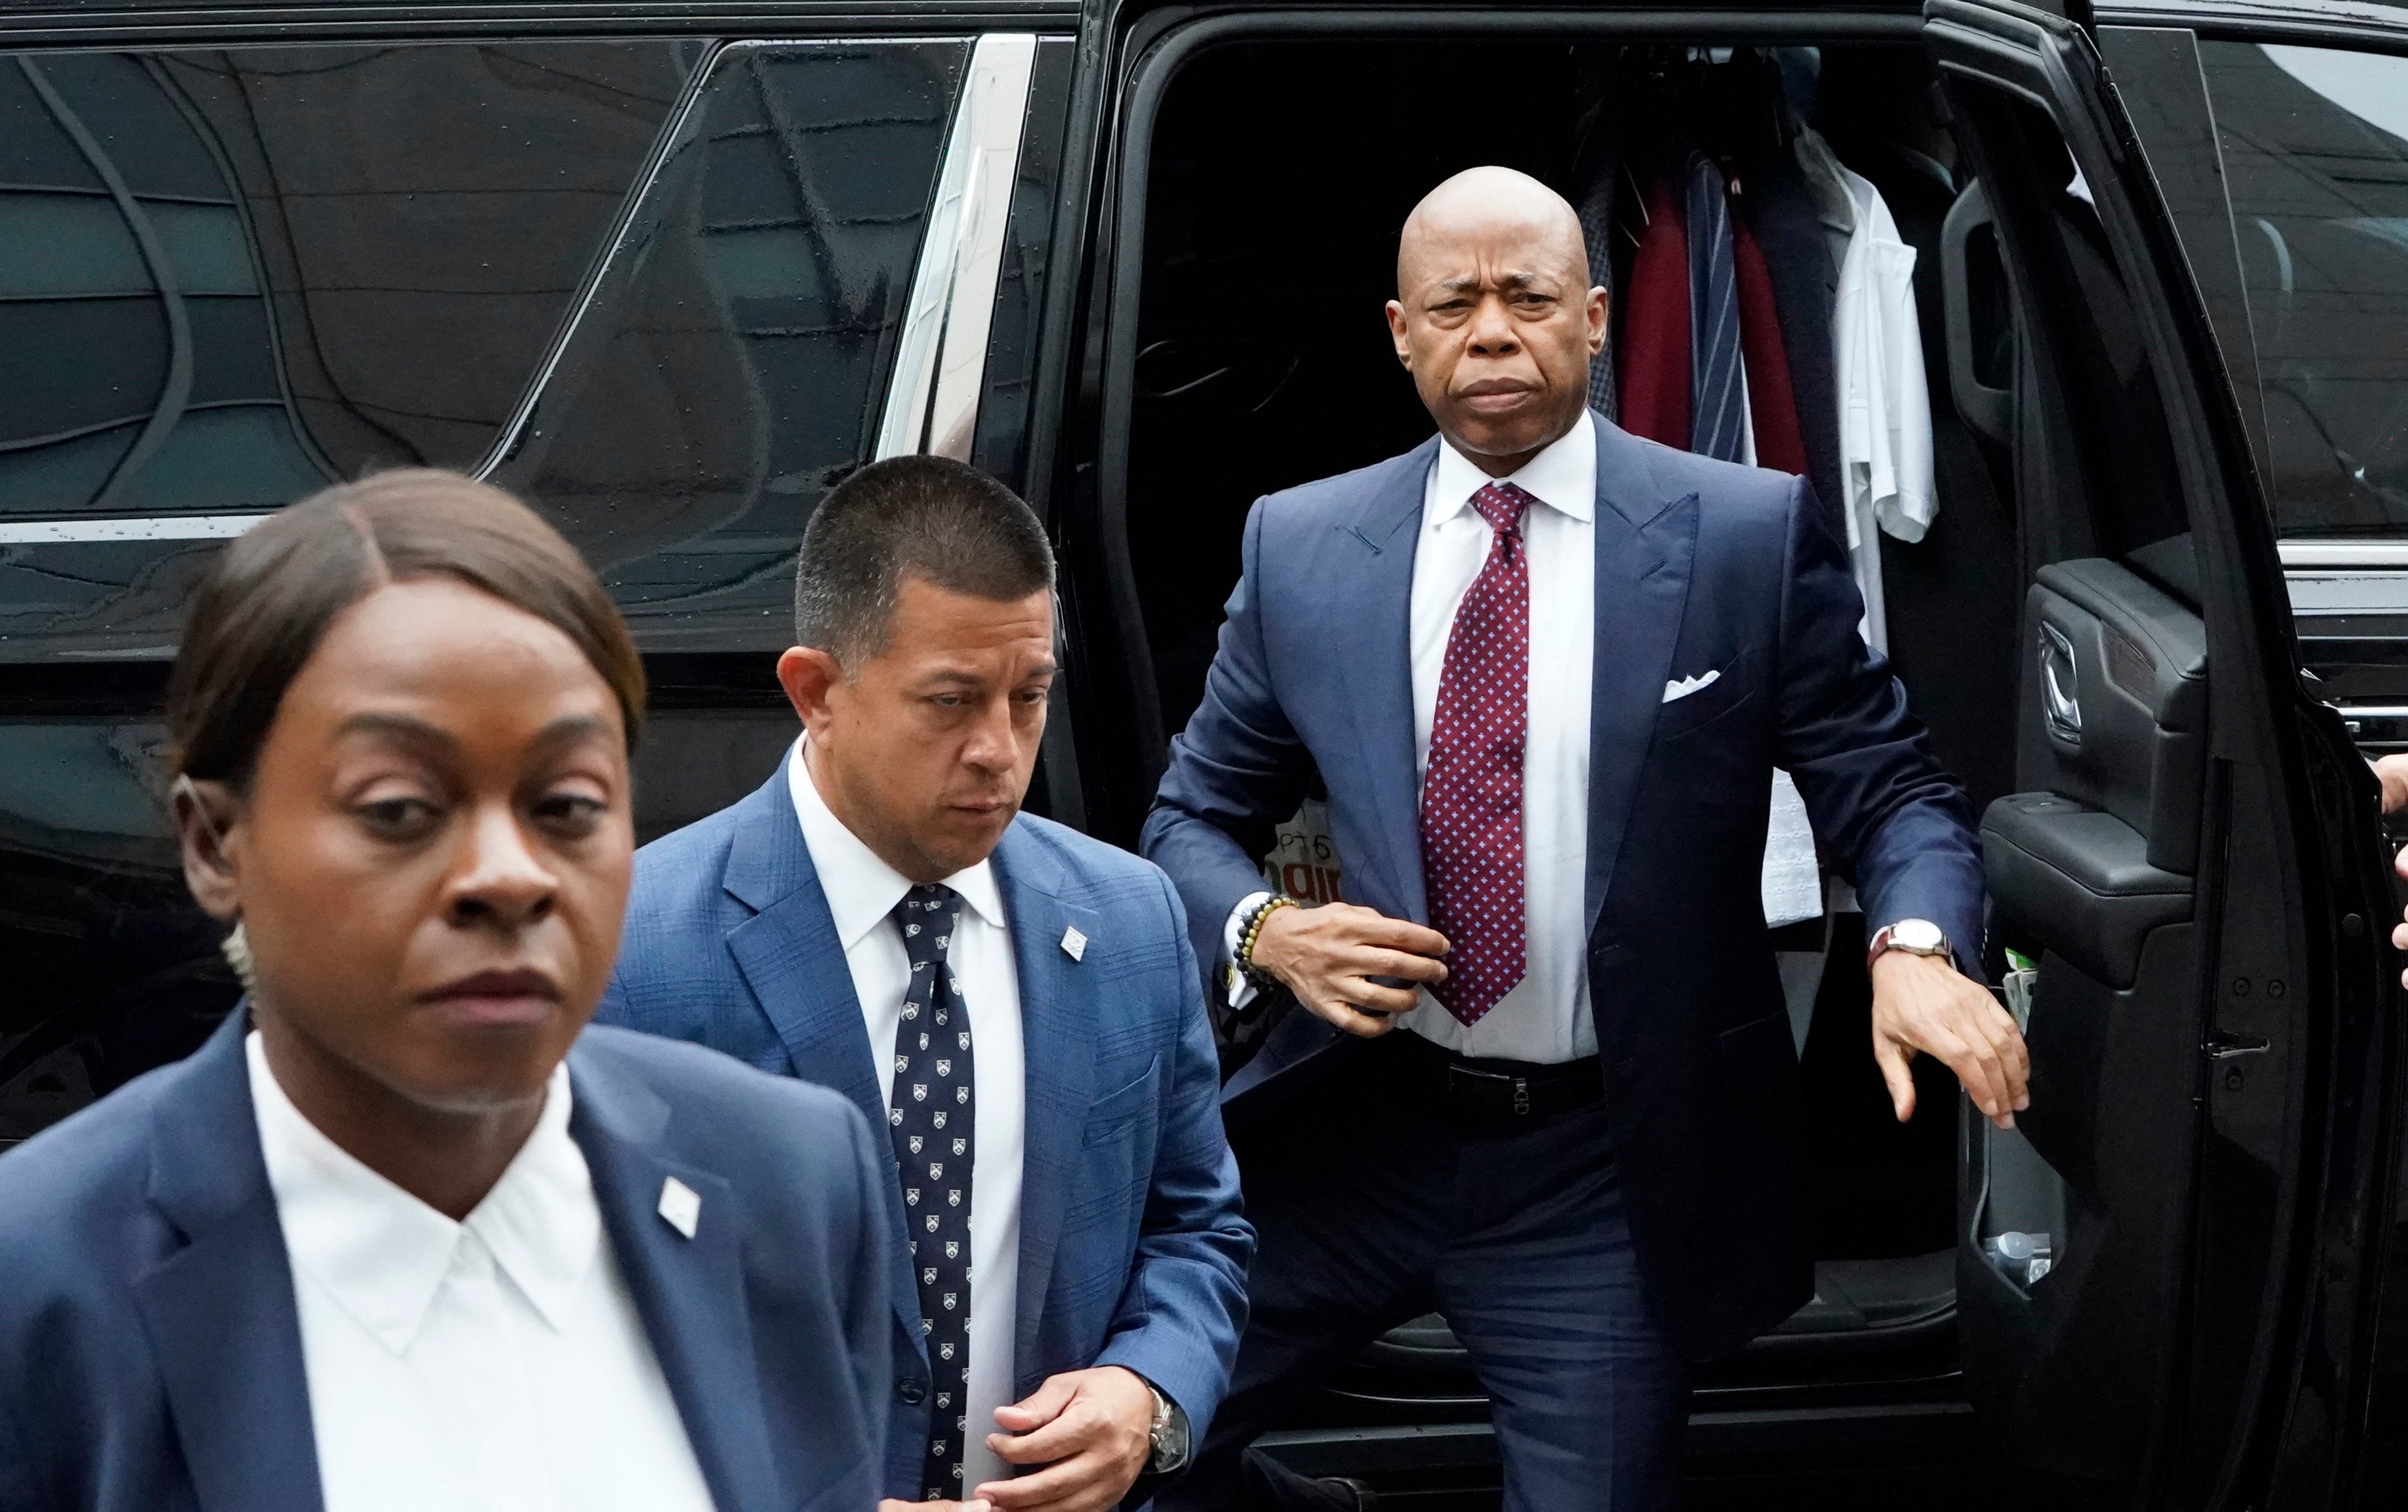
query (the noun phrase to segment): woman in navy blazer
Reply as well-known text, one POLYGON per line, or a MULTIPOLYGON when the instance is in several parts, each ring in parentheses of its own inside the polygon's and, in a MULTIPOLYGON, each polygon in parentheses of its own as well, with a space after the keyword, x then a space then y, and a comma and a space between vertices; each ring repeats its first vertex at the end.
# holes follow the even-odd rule
POLYGON ((879 1145, 846 1099, 692 1047, 587 1025, 614 960, 633 856, 628 756, 643 700, 641 663, 609 601, 572 549, 514 499, 453 475, 418 470, 326 490, 232 543, 195 599, 168 692, 173 792, 188 883, 206 910, 235 926, 228 949, 251 992, 208 1045, 0 1158, 0 1505, 15 1512, 358 1512, 401 1505, 867 1510, 876 1501, 888 1382, 886 1214, 879 1145))

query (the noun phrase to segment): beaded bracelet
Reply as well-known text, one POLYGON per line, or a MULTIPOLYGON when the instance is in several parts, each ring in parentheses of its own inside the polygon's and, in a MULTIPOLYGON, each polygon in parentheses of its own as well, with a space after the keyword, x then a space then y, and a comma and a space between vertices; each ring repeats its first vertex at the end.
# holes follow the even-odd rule
POLYGON ((1264 923, 1271 914, 1280 908, 1298 906, 1295 898, 1281 894, 1274 894, 1256 906, 1247 920, 1240 938, 1235 961, 1240 970, 1259 986, 1271 985, 1267 974, 1254 965, 1253 958, 1264 923))

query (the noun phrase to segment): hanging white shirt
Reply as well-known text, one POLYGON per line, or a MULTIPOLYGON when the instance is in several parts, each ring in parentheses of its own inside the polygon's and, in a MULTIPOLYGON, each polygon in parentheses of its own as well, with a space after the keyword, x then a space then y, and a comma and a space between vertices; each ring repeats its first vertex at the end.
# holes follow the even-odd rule
MULTIPOLYGON (((967 905, 948 954, 971 1021, 975 1120, 970 1217, 971 1291, 966 1411, 957 1413, 965 1432, 964 1489, 1015 1473, 984 1441, 996 1428, 993 1410, 1012 1401, 1025 1099, 1025 1051, 1015 962, 1002 899, 990 861, 943 879, 967 905)), ((809 773, 805 742, 798 738, 788 763, 791 796, 860 1002, 882 1103, 892 1099, 895 1043, 910 970, 902 936, 891 915, 913 883, 886 863, 832 813, 809 773)))
POLYGON ((1879 533, 1911 543, 1921 539, 1936 513, 1929 400, 1913 280, 1916 252, 1900 238, 1887 206, 1872 184, 1842 164, 1818 134, 1801 129, 1796 150, 1812 183, 1845 194, 1854 221, 1835 298, 1833 334, 1841 455, 1846 496, 1842 509, 1856 577, 1866 605, 1864 638, 1877 649, 1886 650, 1885 607, 1881 578, 1879 533))
POLYGON ((712 1504, 684 1427, 602 1226, 586 1161, 567 1132, 572 1098, 566 1066, 554 1070, 536 1128, 496 1184, 464 1221, 454 1222, 364 1164, 307 1120, 273 1078, 255 1030, 246 1042, 255 1124, 290 1260, 324 1512, 708 1512, 712 1504))

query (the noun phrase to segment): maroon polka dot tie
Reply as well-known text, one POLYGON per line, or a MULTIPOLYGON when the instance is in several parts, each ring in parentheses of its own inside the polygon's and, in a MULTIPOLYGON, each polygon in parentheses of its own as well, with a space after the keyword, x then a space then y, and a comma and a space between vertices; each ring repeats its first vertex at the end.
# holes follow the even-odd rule
POLYGON ((1494 532, 1489 555, 1456 610, 1443 662, 1422 795, 1421 841, 1431 926, 1450 940, 1449 977, 1431 991, 1467 1027, 1484 1017, 1525 975, 1524 762, 1526 732, 1528 635, 1528 572, 1520 522, 1531 496, 1513 485, 1491 483, 1470 501, 1494 532))

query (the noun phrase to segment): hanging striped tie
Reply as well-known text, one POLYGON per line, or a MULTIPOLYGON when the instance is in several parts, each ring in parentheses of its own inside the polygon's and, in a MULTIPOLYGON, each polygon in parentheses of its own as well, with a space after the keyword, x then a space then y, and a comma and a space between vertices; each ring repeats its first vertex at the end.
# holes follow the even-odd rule
POLYGON ((1734 463, 1746 460, 1747 428, 1738 297, 1725 177, 1702 152, 1692 150, 1687 157, 1685 178, 1690 279, 1693 395, 1690 451, 1734 463))

